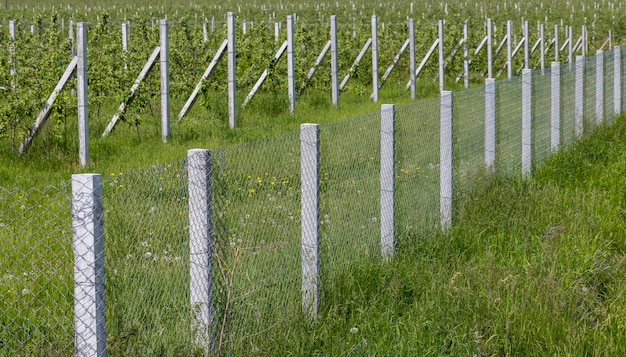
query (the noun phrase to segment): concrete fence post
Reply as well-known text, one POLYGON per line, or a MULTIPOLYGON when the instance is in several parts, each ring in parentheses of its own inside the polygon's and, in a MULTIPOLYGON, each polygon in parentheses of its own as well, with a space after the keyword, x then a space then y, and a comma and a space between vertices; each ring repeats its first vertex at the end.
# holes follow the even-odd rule
POLYGON ((554 152, 558 150, 560 145, 560 137, 561 105, 561 64, 558 62, 552 62, 550 74, 551 76, 551 151, 554 152))
POLYGON ((439 41, 438 45, 439 53, 439 78, 440 92, 445 91, 445 54, 444 37, 445 39, 444 32, 444 21, 439 19, 438 26, 438 35, 439 41))
POLYGON ((372 51, 372 97, 374 102, 379 102, 379 86, 378 53, 378 23, 376 15, 372 15, 371 19, 372 51))
POLYGON ((614 76, 613 80, 614 88, 614 112, 615 116, 621 115, 622 110, 622 90, 621 83, 622 85, 621 74, 622 70, 621 63, 621 46, 617 46, 613 48, 614 50, 614 76))
POLYGON ((410 85, 411 99, 416 99, 416 56, 415 33, 415 23, 414 19, 409 19, 408 22, 409 39, 410 65, 409 64, 410 70, 410 85))
POLYGON ((229 114, 229 127, 234 130, 237 126, 237 116, 236 83, 236 33, 235 14, 232 12, 227 12, 227 33, 228 47, 227 51, 228 73, 228 92, 229 114))
POLYGON ((491 173, 495 172, 496 146, 496 80, 492 78, 487 78, 485 85, 485 161, 486 171, 491 173))
POLYGON ((506 62, 507 68, 507 78, 512 80, 513 74, 512 54, 513 50, 513 24, 510 20, 506 22, 507 40, 507 58, 506 62))
POLYGON ((453 92, 449 91, 441 91, 440 104, 440 217, 441 227, 444 232, 448 231, 451 227, 453 218, 452 214, 453 198, 453 92))
POLYGON ((575 127, 574 125, 575 133, 575 137, 579 138, 583 135, 584 129, 584 82, 585 56, 576 56, 575 67, 575 127))
POLYGON ((522 176, 529 176, 532 171, 532 70, 528 69, 524 69, 522 72, 522 159, 522 176))
POLYGON ((167 19, 163 19, 159 21, 160 27, 160 69, 161 91, 161 108, 162 140, 163 142, 167 142, 171 136, 170 125, 170 96, 169 65, 169 24, 167 19))
POLYGON ((287 49, 288 73, 288 90, 289 106, 289 110, 291 114, 295 114, 296 110, 296 95, 295 72, 295 62, 294 39, 294 17, 290 14, 287 18, 287 40, 288 44, 287 49))
POLYGON ((190 301, 193 315, 192 324, 192 330, 195 334, 196 345, 203 347, 206 351, 210 351, 212 347, 212 331, 214 318, 212 284, 212 229, 212 167, 210 151, 201 149, 193 149, 188 151, 188 177, 189 231, 190 237, 189 241, 190 257, 190 301))
POLYGON ((74 311, 76 356, 82 357, 101 356, 106 356, 107 352, 105 286, 104 243, 104 216, 102 182, 102 176, 97 174, 77 174, 72 176, 72 201, 74 272, 74 311))
POLYGON ((87 66, 87 25, 83 22, 79 22, 77 28, 77 82, 78 120, 79 148, 79 163, 81 167, 85 167, 89 162, 89 136, 88 113, 88 89, 87 66))
POLYGON ((320 127, 316 124, 302 124, 300 132, 301 154, 301 224, 302 244, 301 248, 302 270, 302 307, 304 315, 311 319, 316 319, 319 309, 320 287, 320 214, 319 209, 320 191, 320 127))
POLYGON ((383 104, 381 110, 381 134, 380 151, 381 159, 380 163, 381 197, 381 220, 380 218, 382 256, 385 260, 395 256, 395 155, 395 105, 389 104, 383 104))
POLYGON ((493 78, 493 28, 492 19, 488 17, 487 22, 487 70, 488 78, 493 78))
POLYGON ((330 22, 331 60, 331 75, 332 97, 332 103, 335 107, 339 107, 339 82, 338 67, 339 69, 338 60, 338 55, 337 26, 336 16, 332 15, 330 18, 330 22))
POLYGON ((595 101, 596 125, 600 125, 604 120, 604 53, 602 50, 598 50, 595 57, 596 59, 596 74, 595 72, 596 96, 595 101))

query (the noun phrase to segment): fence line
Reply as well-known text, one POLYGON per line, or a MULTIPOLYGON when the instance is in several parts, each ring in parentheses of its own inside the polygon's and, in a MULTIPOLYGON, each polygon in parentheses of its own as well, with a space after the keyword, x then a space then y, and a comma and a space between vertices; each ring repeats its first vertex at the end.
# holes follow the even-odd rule
POLYGON ((455 208, 483 169, 498 175, 526 176, 553 152, 606 122, 610 123, 623 109, 623 54, 619 47, 587 58, 577 57, 575 69, 554 62, 549 69, 523 72, 522 78, 499 81, 487 78, 485 86, 399 106, 383 105, 381 111, 326 125, 304 124, 299 132, 229 148, 213 150, 190 150, 186 160, 125 173, 72 176, 72 210, 75 257, 71 257, 69 193, 67 188, 42 192, 0 191, 0 229, 6 242, 0 249, 0 316, 0 354, 63 354, 73 349, 78 355, 181 353, 242 353, 267 349, 273 330, 290 322, 314 318, 324 309, 324 299, 353 267, 373 259, 391 259, 397 245, 452 227, 455 208), (56 253, 53 260, 37 249, 41 245, 56 253), (38 301, 49 316, 29 304, 38 301), (32 215, 40 217, 37 224, 28 223, 32 215), (68 276, 75 261, 75 279, 68 276), (73 297, 70 281, 76 283, 73 297))

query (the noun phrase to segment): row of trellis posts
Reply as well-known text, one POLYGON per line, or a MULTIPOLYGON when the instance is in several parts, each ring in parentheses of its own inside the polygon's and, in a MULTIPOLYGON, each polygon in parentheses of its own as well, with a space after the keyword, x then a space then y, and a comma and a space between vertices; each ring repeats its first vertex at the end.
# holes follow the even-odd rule
MULTIPOLYGON (((75 339, 78 356, 98 356, 106 353, 106 313, 104 275, 104 237, 102 176, 97 174, 78 174, 72 176, 72 206, 75 264, 75 339)), ((194 317, 192 327, 196 334, 195 339, 199 346, 210 350, 212 345, 213 307, 212 278, 212 233, 212 166, 211 151, 202 149, 189 150, 187 162, 189 200, 190 296, 194 317)), ((302 313, 313 319, 318 314, 320 291, 320 131, 317 124, 302 124, 300 134, 301 176, 301 252, 302 274, 302 313)), ((380 139, 380 227, 381 251, 383 259, 392 259, 395 253, 395 171, 395 105, 384 104, 381 110, 380 139)), ((448 231, 453 221, 453 128, 454 94, 449 91, 442 91, 440 99, 440 223, 442 231, 448 231)), ((521 174, 528 177, 532 170, 532 102, 533 71, 525 68, 521 75, 522 130, 521 149, 521 174)), ((484 163, 487 173, 495 171, 496 155, 496 80, 488 77, 484 88, 485 100, 484 163)), ((553 61, 550 72, 551 109, 550 116, 550 146, 552 151, 558 150, 561 142, 561 64, 553 61)), ((583 135, 584 115, 585 57, 577 55, 575 63, 574 134, 578 137, 583 135)), ((600 125, 604 120, 604 55, 600 50, 596 56, 595 89, 595 122, 600 125)), ((622 113, 622 90, 621 47, 614 47, 613 92, 614 114, 622 113)))
MULTIPOLYGON (((348 82, 353 71, 370 48, 372 56, 372 98, 376 103, 379 99, 379 91, 403 53, 409 48, 410 62, 410 78, 407 86, 414 100, 416 96, 416 80, 435 50, 439 50, 439 74, 440 90, 445 90, 445 64, 464 46, 464 70, 456 79, 464 78, 465 86, 469 87, 469 66, 468 21, 464 23, 464 36, 446 59, 444 49, 444 21, 439 21, 437 38, 420 64, 416 67, 415 32, 414 20, 408 20, 409 36, 380 80, 378 64, 378 18, 373 14, 371 25, 372 33, 340 84, 339 79, 337 24, 336 16, 330 17, 330 39, 326 44, 309 72, 302 88, 312 79, 328 52, 331 54, 331 96, 333 106, 339 106, 339 94, 348 82)), ((20 153, 25 152, 47 120, 57 95, 61 92, 76 69, 78 85, 79 164, 85 167, 89 161, 88 91, 87 80, 87 27, 85 23, 78 23, 76 34, 77 45, 76 54, 39 114, 29 133, 19 148, 20 153)), ((169 46, 168 34, 169 30, 168 19, 160 20, 160 44, 154 50, 134 83, 126 100, 120 106, 101 136, 106 136, 111 132, 137 92, 142 81, 149 73, 159 58, 161 91, 161 134, 164 142, 171 137, 170 120, 169 46)), ((531 54, 539 49, 541 70, 545 69, 545 56, 548 50, 545 39, 545 29, 543 24, 539 26, 540 36, 531 49, 528 22, 523 22, 523 35, 520 42, 514 47, 513 22, 507 21, 505 35, 494 53, 493 48, 493 25, 491 19, 487 19, 485 36, 475 50, 475 55, 486 46, 487 58, 486 78, 493 78, 493 67, 494 59, 506 45, 506 64, 508 79, 512 78, 514 73, 512 58, 524 47, 524 68, 529 68, 531 54)), ((211 76, 222 57, 227 53, 229 125, 233 129, 237 126, 235 13, 229 12, 227 16, 227 36, 178 115, 178 120, 182 120, 195 103, 204 82, 211 76)), ((274 62, 278 61, 283 53, 287 52, 289 109, 292 114, 296 112, 296 88, 294 38, 294 27, 295 15, 288 15, 287 20, 287 39, 276 53, 274 62)), ((548 42, 555 50, 555 61, 559 61, 559 52, 568 49, 568 63, 572 64, 574 54, 580 49, 583 57, 587 55, 587 29, 583 25, 581 37, 574 43, 572 27, 566 26, 566 40, 560 46, 558 25, 555 25, 553 38, 548 42)), ((250 101, 268 76, 268 70, 265 70, 243 102, 242 107, 250 101)), ((124 51, 128 50, 129 27, 125 22, 122 26, 122 46, 124 51)), ((15 21, 10 21, 9 26, 11 37, 15 41, 15 21)), ((603 46, 611 46, 611 32, 603 46)), ((70 26, 70 36, 73 36, 73 26, 70 26)), ((13 65, 12 74, 17 72, 13 65)))

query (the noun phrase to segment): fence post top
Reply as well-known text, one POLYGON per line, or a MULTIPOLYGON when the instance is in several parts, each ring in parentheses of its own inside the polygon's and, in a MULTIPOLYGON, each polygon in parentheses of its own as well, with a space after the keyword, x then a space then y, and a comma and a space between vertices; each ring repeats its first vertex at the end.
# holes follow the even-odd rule
POLYGON ((93 173, 84 173, 80 174, 72 174, 72 180, 75 181, 79 181, 82 177, 82 179, 89 178, 99 177, 103 176, 101 174, 93 173))
POLYGON ((209 151, 208 149, 204 149, 197 148, 193 149, 189 149, 187 152, 189 157, 190 156, 196 154, 203 153, 209 151))
POLYGON ((301 124, 301 129, 304 129, 314 127, 319 127, 319 124, 308 123, 305 123, 301 124))

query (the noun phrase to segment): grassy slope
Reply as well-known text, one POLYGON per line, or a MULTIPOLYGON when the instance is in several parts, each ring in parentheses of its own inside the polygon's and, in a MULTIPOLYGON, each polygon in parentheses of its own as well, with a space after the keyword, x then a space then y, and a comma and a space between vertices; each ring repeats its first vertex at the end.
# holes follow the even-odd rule
POLYGON ((482 180, 458 209, 458 220, 449 235, 429 236, 413 236, 392 262, 363 266, 348 273, 324 291, 321 318, 314 324, 301 323, 297 329, 276 332, 276 341, 264 351, 274 355, 284 355, 286 350, 295 355, 623 355, 626 351, 626 224, 626 122, 622 119, 612 128, 604 128, 575 147, 554 157, 538 171, 532 180, 482 180))

